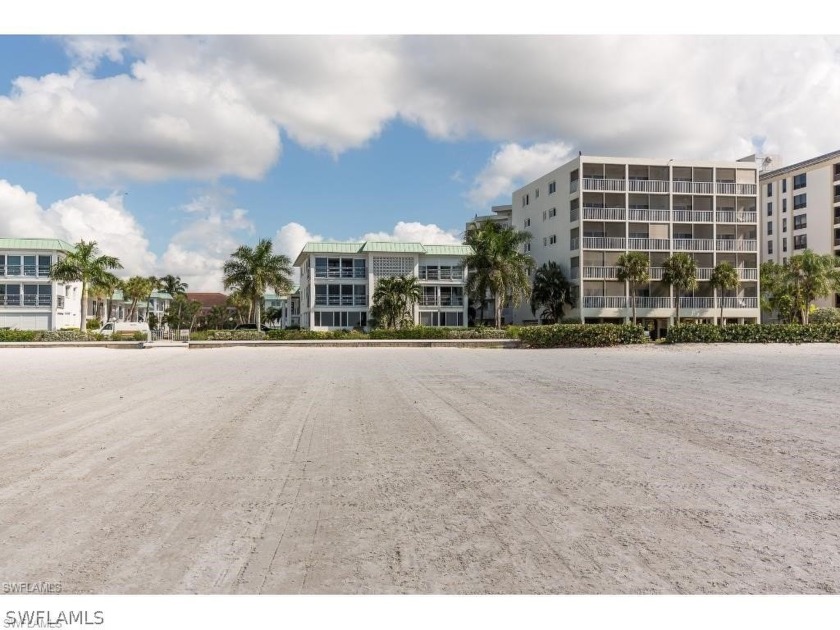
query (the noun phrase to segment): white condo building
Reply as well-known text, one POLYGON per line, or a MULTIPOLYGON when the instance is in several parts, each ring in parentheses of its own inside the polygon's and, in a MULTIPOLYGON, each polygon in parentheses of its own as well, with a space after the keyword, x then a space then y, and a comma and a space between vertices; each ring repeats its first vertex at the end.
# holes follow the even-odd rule
POLYGON ((81 306, 81 283, 74 282, 68 283, 54 281, 50 277, 50 267, 75 249, 72 245, 57 239, 34 239, 0 238, 0 327, 24 330, 55 330, 65 327, 79 327, 81 306))
POLYGON ((367 241, 334 243, 310 242, 305 245, 293 264, 300 269, 300 327, 318 330, 345 329, 367 326, 377 279, 405 275, 417 277, 422 288, 421 300, 414 308, 414 323, 430 326, 466 326, 468 321, 468 305, 464 288, 467 272, 462 263, 463 258, 471 254, 473 249, 463 245, 425 245, 418 243, 378 242, 367 241))
MULTIPOLYGON (((782 263, 791 256, 810 249, 817 253, 840 255, 840 151, 836 151, 782 168, 761 173, 760 180, 762 248, 760 260, 782 263)), ((823 307, 835 306, 840 308, 840 296, 835 294, 829 298, 817 301, 817 305, 823 307)))
MULTIPOLYGON (((642 251, 649 256, 651 281, 637 291, 637 317, 651 329, 662 332, 676 316, 676 299, 680 300, 681 318, 699 321, 717 321, 722 303, 724 319, 741 322, 759 322, 757 190, 758 171, 753 156, 742 161, 706 161, 581 156, 513 192, 513 226, 533 234, 525 249, 534 259, 537 267, 548 261, 556 261, 577 289, 577 305, 566 315, 582 322, 621 322, 630 318, 630 288, 616 279, 618 257, 628 251, 642 251), (695 291, 679 296, 661 281, 664 261, 675 252, 688 252, 697 262, 699 285, 695 291), (708 281, 716 264, 727 260, 740 271, 741 285, 735 294, 718 295, 708 281)), ((527 305, 518 308, 513 320, 519 322, 536 319, 527 305)))

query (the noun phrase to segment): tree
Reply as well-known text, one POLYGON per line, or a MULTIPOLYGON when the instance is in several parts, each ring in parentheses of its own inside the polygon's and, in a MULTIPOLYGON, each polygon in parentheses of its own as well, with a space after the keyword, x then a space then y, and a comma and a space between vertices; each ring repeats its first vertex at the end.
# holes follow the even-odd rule
POLYGON ((279 295, 290 291, 292 287, 292 273, 291 262, 286 255, 272 253, 273 246, 270 239, 261 239, 254 248, 243 245, 238 248, 224 264, 223 271, 224 276, 223 280, 225 289, 236 288, 253 303, 253 322, 259 327, 261 322, 260 308, 266 289, 271 288, 279 295))
POLYGON ((489 292, 493 295, 494 301, 496 328, 501 328, 501 313, 504 303, 510 301, 515 307, 531 294, 530 275, 534 265, 533 259, 520 251, 522 247, 532 237, 529 233, 488 221, 483 223, 476 229, 468 232, 465 239, 466 244, 472 247, 473 253, 463 258, 463 264, 468 271, 466 289, 473 300, 480 301, 489 292))
POLYGON ((271 323, 275 323, 281 319, 283 312, 281 308, 277 307, 269 307, 265 312, 264 317, 264 321, 266 324, 271 323))
POLYGON ((179 330, 187 328, 192 329, 196 318, 201 309, 201 303, 196 300, 189 300, 183 293, 175 296, 172 303, 163 320, 172 330, 179 330))
POLYGON ((236 317, 239 324, 243 324, 250 319, 253 306, 252 301, 246 296, 236 289, 227 297, 226 304, 228 309, 232 310, 236 317))
POLYGON ((574 306, 571 285, 556 262, 551 261, 542 265, 536 271, 530 298, 530 306, 533 314, 537 315, 537 309, 542 308, 540 319, 545 318, 558 323, 563 317, 565 305, 574 306))
POLYGON ((218 305, 211 307, 206 317, 207 328, 219 330, 223 329, 228 317, 228 309, 223 306, 218 305))
POLYGON ((765 261, 760 267, 761 305, 762 310, 777 313, 782 322, 791 323, 798 318, 798 310, 794 293, 793 281, 788 273, 787 266, 771 261, 765 261))
POLYGON ((681 252, 672 255, 663 264, 663 274, 662 281, 674 288, 676 295, 676 322, 680 323, 680 298, 682 292, 696 289, 698 285, 697 276, 697 269, 696 262, 693 257, 686 253, 681 252))
POLYGON ((712 286, 718 290, 718 295, 720 302, 720 326, 724 325, 723 311, 724 309, 724 293, 727 291, 734 291, 740 286, 740 278, 738 272, 732 264, 726 260, 717 264, 712 273, 710 280, 712 286))
POLYGON ((174 299, 177 295, 183 295, 190 286, 186 283, 182 282, 180 276, 174 276, 170 274, 159 278, 159 284, 160 290, 168 294, 174 299))
POLYGON ((110 271, 123 268, 118 258, 106 255, 100 255, 96 242, 80 240, 74 247, 74 251, 67 254, 64 258, 53 265, 50 274, 52 279, 62 282, 82 282, 81 299, 80 331, 86 331, 88 287, 100 288, 111 284, 116 285, 120 282, 110 271))
POLYGON ((398 328, 409 322, 413 324, 413 307, 420 300, 421 290, 418 279, 413 276, 400 276, 398 277, 386 277, 378 279, 372 298, 371 317, 377 320, 386 328, 398 328))
POLYGON ((782 320, 788 322, 798 321, 804 324, 809 323, 812 304, 816 299, 828 296, 831 292, 840 290, 840 259, 830 254, 820 255, 807 248, 802 254, 793 255, 784 265, 769 261, 761 264, 762 309, 777 312, 782 320))
POLYGON ((619 281, 629 283, 631 294, 632 319, 634 326, 637 322, 636 312, 637 292, 637 288, 639 284, 647 283, 650 279, 650 272, 649 274, 650 262, 648 257, 644 252, 634 251, 620 255, 616 264, 617 268, 617 272, 616 276, 619 281))
POLYGON ((136 313, 138 302, 143 299, 148 299, 157 284, 157 279, 153 277, 134 276, 123 282, 123 293, 125 298, 131 300, 131 305, 126 316, 126 321, 132 321, 136 313))

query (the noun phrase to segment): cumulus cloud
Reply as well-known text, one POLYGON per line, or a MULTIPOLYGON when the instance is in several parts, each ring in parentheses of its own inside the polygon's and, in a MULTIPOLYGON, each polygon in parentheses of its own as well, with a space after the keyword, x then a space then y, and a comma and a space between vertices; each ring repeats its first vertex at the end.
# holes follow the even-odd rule
POLYGON ((840 127, 824 124, 833 119, 840 93, 840 38, 783 36, 427 36, 419 37, 305 36, 73 38, 65 45, 74 68, 64 74, 17 78, 10 94, 0 97, 0 155, 53 162, 66 172, 90 180, 127 178, 151 180, 181 177, 212 179, 225 175, 258 179, 280 158, 280 131, 303 146, 337 154, 366 144, 394 120, 408 121, 439 139, 478 138, 529 145, 555 141, 590 154, 691 158, 734 158, 757 149, 782 154, 789 162, 833 149, 840 145, 840 127), (95 77, 91 71, 103 59, 130 64, 122 75, 95 77))
POLYGON ((4 208, 0 216, 0 235, 37 238, 59 238, 73 243, 83 239, 96 241, 101 251, 117 256, 130 275, 145 275, 155 272, 156 257, 149 249, 149 244, 142 227, 131 213, 124 208, 122 195, 113 195, 104 200, 86 193, 57 201, 46 208, 41 207, 35 194, 4 180, 0 180, 0 207, 4 208))
POLYGON ((424 244, 458 244, 462 242, 458 232, 445 230, 434 224, 425 224, 418 222, 409 222, 399 221, 391 232, 370 232, 355 240, 362 241, 384 241, 407 242, 418 242, 424 244))
POLYGON ((491 157, 486 165, 476 177, 467 196, 473 205, 481 206, 501 196, 507 196, 508 202, 511 191, 523 184, 534 179, 560 166, 570 158, 570 147, 563 143, 539 143, 525 148, 516 143, 507 143, 499 148, 491 157))

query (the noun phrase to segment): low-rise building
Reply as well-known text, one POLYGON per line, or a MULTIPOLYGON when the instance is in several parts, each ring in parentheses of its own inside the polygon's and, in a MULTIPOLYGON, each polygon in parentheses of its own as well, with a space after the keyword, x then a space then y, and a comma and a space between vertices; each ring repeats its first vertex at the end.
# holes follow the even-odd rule
POLYGON ((293 263, 301 271, 300 292, 300 327, 318 330, 368 328, 373 293, 378 280, 386 277, 415 276, 422 288, 421 298, 412 311, 415 324, 431 326, 466 326, 468 322, 468 301, 465 297, 466 270, 463 265, 463 259, 472 253, 472 249, 464 245, 425 245, 418 243, 380 242, 308 242, 293 263))
POLYGON ((53 330, 80 326, 81 306, 81 282, 60 282, 50 279, 51 266, 75 250, 73 246, 59 239, 39 239, 0 238, 0 327, 24 330, 53 330))

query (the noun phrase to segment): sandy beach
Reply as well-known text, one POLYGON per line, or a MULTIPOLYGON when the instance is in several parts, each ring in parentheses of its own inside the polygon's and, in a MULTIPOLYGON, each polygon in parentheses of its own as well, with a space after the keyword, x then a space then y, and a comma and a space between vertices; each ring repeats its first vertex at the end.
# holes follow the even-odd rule
POLYGON ((840 351, 835 345, 649 347, 582 350, 235 348, 208 350, 4 349, 0 418, 0 582, 59 582, 63 593, 832 593, 840 590, 840 422, 837 387, 840 351))

